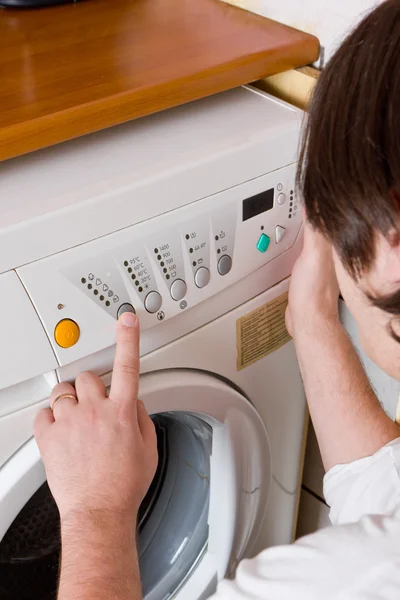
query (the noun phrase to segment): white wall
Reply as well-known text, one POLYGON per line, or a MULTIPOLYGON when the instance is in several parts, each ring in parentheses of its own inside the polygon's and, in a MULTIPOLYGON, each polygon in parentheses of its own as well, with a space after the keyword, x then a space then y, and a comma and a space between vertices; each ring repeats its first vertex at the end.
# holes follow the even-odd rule
POLYGON ((318 37, 324 49, 324 56, 322 56, 322 66, 329 58, 334 50, 349 30, 354 27, 359 19, 383 0, 224 0, 230 3, 313 34, 318 37))

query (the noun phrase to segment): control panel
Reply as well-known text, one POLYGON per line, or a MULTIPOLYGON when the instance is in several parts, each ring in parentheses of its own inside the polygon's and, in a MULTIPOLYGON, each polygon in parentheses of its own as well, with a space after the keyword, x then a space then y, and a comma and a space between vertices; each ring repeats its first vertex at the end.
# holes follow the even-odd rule
POLYGON ((233 284, 277 257, 293 246, 301 228, 301 216, 294 190, 296 164, 292 164, 281 169, 178 209, 126 228, 18 269, 18 273, 41 319, 61 366, 112 345, 115 333, 115 321, 123 312, 130 311, 139 314, 142 330, 155 326, 159 322, 176 316, 233 284))

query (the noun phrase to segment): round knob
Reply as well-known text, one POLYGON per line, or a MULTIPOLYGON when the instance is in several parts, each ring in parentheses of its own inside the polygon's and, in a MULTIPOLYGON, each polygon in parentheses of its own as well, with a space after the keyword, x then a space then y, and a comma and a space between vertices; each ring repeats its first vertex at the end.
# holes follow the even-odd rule
POLYGON ((162 304, 162 298, 158 291, 151 291, 146 296, 144 301, 144 305, 147 311, 152 314, 157 312, 160 308, 162 304))
POLYGON ((198 288, 203 288, 209 283, 210 279, 210 270, 205 267, 201 267, 196 271, 195 276, 195 283, 198 288))
POLYGON ((186 295, 187 287, 186 282, 181 279, 176 279, 172 284, 170 288, 170 292, 171 296, 175 301, 179 301, 180 300, 186 295))
POLYGON ((280 195, 279 193, 277 200, 279 205, 283 205, 286 201, 286 195, 282 193, 280 195))
POLYGON ((133 313, 136 314, 135 308, 130 304, 128 303, 123 303, 118 309, 117 314, 117 318, 119 319, 121 315, 127 312, 133 313))
POLYGON ((232 260, 230 256, 228 255, 224 255, 219 259, 218 264, 218 270, 219 274, 223 276, 229 273, 231 269, 232 265, 232 260))
POLYGON ((56 326, 54 332, 54 337, 56 342, 60 347, 65 348, 70 348, 78 342, 80 335, 80 330, 78 325, 73 321, 69 319, 62 319, 56 326))

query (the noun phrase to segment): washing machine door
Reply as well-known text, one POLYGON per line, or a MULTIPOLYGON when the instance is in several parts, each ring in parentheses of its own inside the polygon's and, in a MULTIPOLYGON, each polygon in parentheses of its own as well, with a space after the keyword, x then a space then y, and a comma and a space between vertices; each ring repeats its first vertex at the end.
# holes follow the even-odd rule
MULTIPOLYGON (((214 591, 217 581, 233 571, 243 554, 255 540, 266 509, 271 475, 269 443, 265 427, 251 403, 238 390, 215 376, 201 372, 177 369, 147 374, 140 378, 140 395, 156 426, 159 452, 159 465, 152 485, 141 507, 138 522, 139 557, 144 599, 149 600, 162 600, 175 597, 181 600, 197 600, 205 598, 214 591)), ((43 600, 55 600, 60 547, 58 513, 45 480, 45 473, 35 441, 31 439, 0 468, 0 596, 2 600, 26 600, 39 597, 43 600)), ((109 373, 103 378, 108 386, 112 377, 109 373)))

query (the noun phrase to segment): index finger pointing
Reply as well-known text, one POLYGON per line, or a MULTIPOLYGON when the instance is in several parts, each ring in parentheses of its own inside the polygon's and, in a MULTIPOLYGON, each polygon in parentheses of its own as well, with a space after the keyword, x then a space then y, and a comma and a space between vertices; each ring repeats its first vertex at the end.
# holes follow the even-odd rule
POLYGON ((117 339, 116 352, 112 377, 110 393, 109 395, 112 400, 122 404, 131 404, 136 413, 138 388, 139 370, 139 326, 137 317, 132 313, 123 313, 118 321, 117 328, 117 339))

